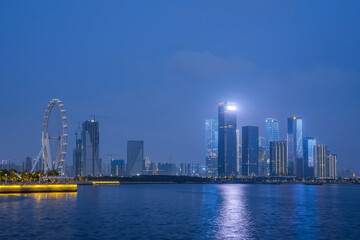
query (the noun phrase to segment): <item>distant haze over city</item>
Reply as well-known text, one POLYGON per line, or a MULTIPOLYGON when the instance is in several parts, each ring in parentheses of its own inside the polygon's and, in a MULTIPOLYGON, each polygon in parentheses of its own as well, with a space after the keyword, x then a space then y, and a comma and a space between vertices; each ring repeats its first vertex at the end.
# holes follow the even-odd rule
POLYGON ((151 162, 172 162, 178 164, 184 162, 205 164, 205 119, 218 118, 218 103, 228 101, 237 103, 237 126, 259 126, 259 136, 265 137, 265 118, 276 118, 279 122, 281 140, 286 140, 287 118, 297 116, 303 119, 304 137, 316 137, 318 143, 327 145, 331 152, 338 154, 339 168, 360 168, 360 161, 357 151, 360 144, 360 62, 359 58, 360 26, 359 1, 353 1, 349 4, 339 4, 334 1, 316 1, 311 4, 299 1, 278 1, 267 5, 267 1, 263 1, 261 7, 252 1, 236 1, 230 6, 210 1, 154 2, 137 3, 123 1, 100 4, 95 1, 89 1, 79 19, 78 12, 85 6, 80 3, 53 1, 38 5, 34 2, 0 2, 0 105, 1 113, 0 136, 0 160, 10 159, 19 164, 28 156, 36 157, 41 147, 41 132, 45 111, 51 99, 59 97, 65 106, 68 126, 68 144, 66 162, 72 165, 72 151, 75 146, 75 133, 83 121, 93 119, 93 114, 99 123, 100 143, 100 157, 105 161, 109 161, 109 154, 118 154, 117 158, 126 159, 127 140, 144 140, 144 155, 150 157, 151 162))

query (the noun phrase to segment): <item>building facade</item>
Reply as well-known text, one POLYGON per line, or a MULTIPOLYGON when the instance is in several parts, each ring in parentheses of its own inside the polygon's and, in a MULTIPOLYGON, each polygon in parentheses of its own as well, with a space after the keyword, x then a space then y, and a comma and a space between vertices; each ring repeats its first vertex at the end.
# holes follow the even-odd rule
POLYGON ((303 147, 303 122, 302 118, 294 117, 292 118, 288 118, 287 140, 288 150, 287 149, 288 155, 288 174, 292 176, 301 177, 305 176, 304 175, 304 170, 303 147))
POLYGON ((190 163, 182 163, 180 164, 179 175, 184 176, 192 176, 193 174, 193 165, 190 163))
POLYGON ((221 177, 231 177, 237 175, 237 144, 236 137, 237 115, 237 108, 235 103, 228 102, 224 102, 218 104, 218 122, 219 126, 218 135, 218 175, 221 177))
POLYGON ((316 178, 327 178, 328 174, 327 162, 328 160, 328 153, 327 146, 325 145, 316 145, 314 149, 314 173, 316 178))
POLYGON ((259 128, 255 126, 244 126, 246 127, 242 127, 242 175, 245 176, 257 176, 258 174, 258 164, 259 142, 259 128))
POLYGON ((161 175, 176 175, 176 165, 173 163, 158 163, 158 174, 161 175))
POLYGON ((241 161, 242 151, 241 144, 242 144, 240 135, 240 131, 238 128, 236 131, 236 139, 237 143, 236 141, 237 157, 237 172, 240 173, 241 173, 241 161))
POLYGON ((96 176, 101 174, 101 162, 99 156, 99 122, 92 120, 88 120, 84 122, 83 121, 82 126, 81 142, 82 144, 82 170, 84 176, 96 176))
POLYGON ((287 144, 287 142, 285 141, 271 141, 270 144, 270 175, 273 176, 287 176, 288 174, 287 144))
POLYGON ((144 152, 144 141, 128 141, 127 146, 127 168, 128 175, 133 176, 144 174, 143 173, 145 167, 144 152))
POLYGON ((126 175, 125 162, 124 160, 120 159, 112 159, 111 162, 111 175, 114 176, 120 176, 122 177, 126 175))
POLYGON ((308 137, 304 138, 303 150, 304 152, 304 177, 313 177, 315 176, 314 169, 314 160, 315 156, 314 154, 316 143, 316 138, 311 137, 308 137))
POLYGON ((335 154, 330 154, 328 157, 329 168, 328 172, 329 171, 328 177, 331 178, 336 178, 337 176, 337 155, 335 154))
POLYGON ((205 122, 205 158, 206 156, 205 164, 207 168, 207 175, 212 177, 216 177, 217 176, 218 168, 218 119, 207 119, 205 122))
POLYGON ((82 153, 82 140, 78 138, 77 133, 76 135, 76 143, 75 147, 73 151, 73 174, 76 176, 84 176, 83 170, 82 153))
POLYGON ((26 157, 26 158, 23 165, 23 171, 27 171, 30 172, 32 168, 33 161, 32 157, 26 157))
POLYGON ((266 139, 262 137, 259 137, 259 148, 258 159, 259 171, 258 169, 259 176, 267 176, 267 163, 265 155, 266 150, 267 146, 266 139))
POLYGON ((280 133, 278 120, 273 118, 266 118, 265 120, 266 142, 266 146, 265 157, 269 157, 270 155, 270 142, 273 141, 280 141, 280 133))

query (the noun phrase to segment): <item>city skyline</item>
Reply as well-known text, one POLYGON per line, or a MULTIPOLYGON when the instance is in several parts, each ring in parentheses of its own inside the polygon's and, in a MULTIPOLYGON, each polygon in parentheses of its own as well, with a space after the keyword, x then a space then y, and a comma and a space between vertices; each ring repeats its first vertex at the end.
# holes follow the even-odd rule
POLYGON ((359 239, 358 213, 360 203, 360 156, 356 151, 360 143, 360 0, 320 0, 314 1, 290 0, 184 0, 180 1, 158 0, 154 1, 84 0, 69 1, 53 0, 0 0, 0 174, 0 239, 166 239, 359 239))
MULTIPOLYGON (((359 158, 354 150, 359 144, 360 126, 356 123, 360 115, 358 106, 360 98, 356 90, 360 88, 357 45, 360 40, 359 27, 356 23, 360 21, 355 1, 353 6, 319 1, 314 4, 309 14, 305 3, 278 3, 263 9, 253 2, 239 2, 230 7, 215 3, 155 4, 154 11, 147 11, 145 6, 139 13, 134 3, 116 3, 112 7, 89 4, 81 19, 74 13, 83 7, 75 3, 64 3, 67 7, 59 7, 54 3, 45 3, 39 6, 28 3, 0 3, 1 16, 10 25, 1 25, 2 34, 7 37, 0 39, 2 72, 1 70, 0 106, 2 113, 2 120, 0 140, 0 160, 10 159, 20 164, 27 156, 36 157, 41 146, 41 125, 46 105, 51 98, 60 98, 64 103, 68 112, 69 138, 68 150, 75 147, 74 134, 79 123, 92 118, 88 115, 96 114, 101 125, 101 143, 100 158, 108 160, 107 153, 117 152, 126 157, 126 144, 128 139, 143 139, 146 143, 146 153, 152 161, 167 162, 171 157, 178 165, 182 162, 196 162, 202 164, 204 155, 203 141, 204 137, 203 126, 204 119, 217 117, 217 103, 224 101, 237 102, 239 109, 238 126, 259 126, 259 135, 265 137, 263 121, 269 117, 279 120, 281 140, 286 136, 286 118, 298 115, 305 120, 304 131, 306 136, 316 136, 318 141, 337 152, 341 168, 360 168, 359 158), (211 18, 208 22, 204 9, 220 16, 221 23, 211 18), (291 16, 280 8, 280 4, 292 12, 291 16), (134 23, 132 27, 127 26, 128 21, 134 23), (20 10, 22 17, 17 18, 20 10), (162 18, 170 19, 165 23, 162 18), (65 9, 74 9, 70 13, 65 9)), ((71 154, 69 150, 65 162, 72 164, 71 154)))
MULTIPOLYGON (((279 170, 274 170, 276 165, 270 154, 272 147, 266 144, 278 143, 282 143, 279 133, 280 131, 278 119, 272 118, 265 118, 265 138, 259 135, 259 126, 243 126, 237 127, 237 122, 238 108, 236 102, 223 102, 218 104, 218 119, 205 119, 205 163, 201 163, 206 169, 207 174, 201 173, 205 175, 214 177, 218 176, 222 177, 239 176, 291 175, 299 177, 306 177, 323 176, 316 171, 315 156, 316 138, 310 137, 304 137, 303 130, 303 119, 300 117, 291 117, 287 118, 287 131, 285 142, 287 146, 286 157, 286 166, 287 170, 282 170, 282 174, 274 174, 279 170), (231 134, 227 133, 234 141, 224 140, 232 144, 225 146, 225 152, 228 147, 232 147, 235 154, 228 165, 228 159, 218 162, 219 133, 225 135, 221 132, 225 129, 233 130, 231 134), (263 159, 259 159, 260 149, 264 145, 263 159), (253 146, 249 148, 249 140, 251 137, 253 146), (231 173, 221 165, 230 167, 231 173), (240 156, 248 155, 250 159, 245 159, 240 156), (210 155, 214 155, 212 160, 208 159, 210 155), (308 143, 309 139, 315 142, 308 143), (250 128, 253 133, 250 135, 250 128), (267 150, 269 151, 269 155, 266 154, 267 150), (242 139, 239 138, 241 132, 242 139), (213 165, 217 167, 210 167, 213 165)), ((85 176, 107 174, 113 174, 113 161, 121 161, 111 157, 114 154, 105 154, 110 157, 109 164, 106 158, 104 162, 99 156, 99 138, 100 134, 99 129, 99 122, 95 121, 96 115, 88 115, 94 118, 91 120, 85 120, 82 124, 81 138, 78 137, 79 127, 75 133, 75 147, 72 154, 72 165, 66 164, 71 169, 71 174, 85 176), (109 167, 109 170, 100 170, 105 167, 109 167), (92 157, 93 153, 97 156, 92 157), (92 167, 88 168, 89 163, 92 167), (86 143, 91 141, 90 145, 86 143), (91 154, 90 158, 86 156, 91 154)), ((143 145, 144 140, 127 140, 127 151, 126 155, 128 159, 125 165, 130 163, 129 168, 123 173, 133 175, 146 174, 150 169, 145 168, 147 160, 150 163, 149 155, 144 158, 145 151, 143 145), (129 160, 129 143, 134 143, 138 142, 142 144, 141 151, 142 158, 139 158, 136 162, 140 161, 135 174, 130 172, 135 160, 129 160)), ((332 166, 332 175, 327 168, 327 175, 335 176, 341 168, 338 165, 337 154, 331 154, 328 151, 325 158, 327 162, 326 167, 332 166)), ((154 161, 158 164, 174 164, 175 169, 177 164, 170 157, 170 161, 154 161)), ((28 163, 29 155, 17 167, 22 165, 22 169, 26 169, 25 167, 28 163)), ((196 165, 200 166, 198 163, 185 161, 186 164, 196 165)), ((182 171, 180 166, 178 174, 182 171)), ((230 152, 225 153, 227 156, 230 152)), ((3 160, 9 163, 8 160, 3 160)))

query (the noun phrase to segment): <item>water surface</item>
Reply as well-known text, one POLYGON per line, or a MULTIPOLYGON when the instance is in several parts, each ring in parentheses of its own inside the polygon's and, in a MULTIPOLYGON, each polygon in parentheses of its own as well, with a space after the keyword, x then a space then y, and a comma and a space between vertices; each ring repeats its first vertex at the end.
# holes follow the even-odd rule
POLYGON ((0 195, 0 239, 142 239, 345 239, 360 239, 360 186, 352 185, 335 185, 313 186, 300 185, 222 184, 132 184, 134 185, 90 186, 79 186, 78 193, 52 193, 0 195))

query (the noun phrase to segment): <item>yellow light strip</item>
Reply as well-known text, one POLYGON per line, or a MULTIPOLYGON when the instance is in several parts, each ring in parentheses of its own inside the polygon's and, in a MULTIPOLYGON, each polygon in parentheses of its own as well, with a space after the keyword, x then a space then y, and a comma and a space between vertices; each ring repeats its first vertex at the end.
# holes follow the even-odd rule
POLYGON ((118 181, 92 181, 93 186, 94 185, 99 184, 120 184, 120 182, 118 181))
POLYGON ((43 191, 54 192, 59 191, 64 192, 69 191, 67 192, 72 192, 77 191, 77 185, 75 184, 63 184, 49 185, 45 185, 41 184, 43 185, 0 185, 0 193, 6 193, 10 192, 14 193, 31 192, 45 192, 43 191))

